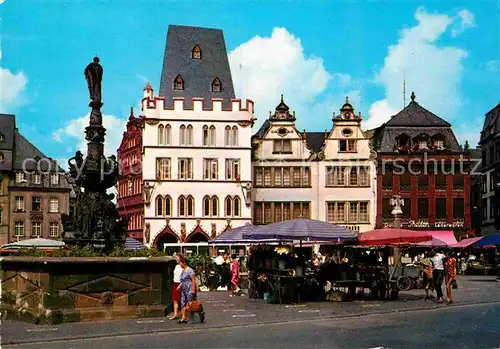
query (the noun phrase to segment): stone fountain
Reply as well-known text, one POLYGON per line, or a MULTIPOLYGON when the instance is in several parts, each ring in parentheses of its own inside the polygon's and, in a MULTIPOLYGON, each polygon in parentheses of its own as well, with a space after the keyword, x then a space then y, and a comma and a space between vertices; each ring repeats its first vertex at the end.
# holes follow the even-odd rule
POLYGON ((99 62, 99 58, 95 57, 85 70, 85 77, 89 88, 91 113, 89 119, 89 125, 85 130, 87 144, 87 154, 85 158, 79 150, 68 162, 69 166, 69 173, 76 186, 76 199, 75 208, 71 215, 62 214, 63 234, 63 239, 66 244, 82 246, 89 245, 107 252, 124 243, 126 236, 127 221, 120 218, 116 206, 113 202, 114 194, 107 194, 107 189, 115 186, 117 182, 119 173, 119 165, 114 155, 107 158, 104 155, 104 143, 106 130, 103 126, 101 109, 103 105, 101 95, 101 85, 103 73, 103 69, 99 62))

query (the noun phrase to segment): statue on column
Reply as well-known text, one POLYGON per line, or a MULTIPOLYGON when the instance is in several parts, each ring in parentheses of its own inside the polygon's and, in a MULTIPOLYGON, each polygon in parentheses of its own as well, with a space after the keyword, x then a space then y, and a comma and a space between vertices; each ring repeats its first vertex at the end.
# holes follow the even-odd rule
POLYGON ((88 84, 89 94, 91 102, 88 106, 99 109, 102 105, 101 85, 103 73, 103 68, 99 63, 100 61, 98 57, 94 57, 93 61, 86 68, 84 73, 88 84))

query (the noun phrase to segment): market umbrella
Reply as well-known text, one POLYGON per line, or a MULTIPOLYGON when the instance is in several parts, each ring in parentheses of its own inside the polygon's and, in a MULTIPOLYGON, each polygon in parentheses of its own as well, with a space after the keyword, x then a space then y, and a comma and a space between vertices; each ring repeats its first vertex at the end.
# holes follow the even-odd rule
POLYGON ((265 243, 280 242, 276 239, 262 239, 258 240, 252 239, 247 239, 243 238, 243 234, 253 232, 259 228, 259 226, 248 224, 228 230, 222 233, 207 243, 217 245, 222 245, 256 243, 265 243))
POLYGON ((1 249, 13 249, 28 248, 51 249, 64 247, 65 243, 62 241, 40 238, 35 238, 33 239, 29 239, 3 245, 1 249))
POLYGON ((487 235, 480 238, 475 244, 474 242, 474 246, 479 247, 483 247, 491 245, 500 245, 500 233, 496 233, 495 234, 487 235))
POLYGON ((335 241, 339 242, 350 241, 355 241, 357 238, 357 234, 349 229, 326 222, 317 220, 303 219, 293 219, 275 223, 260 227, 252 232, 244 233, 242 238, 255 240, 258 239, 276 239, 283 240, 306 241, 335 241))
POLYGON ((126 250, 135 251, 141 250, 147 247, 145 246, 138 241, 137 239, 131 238, 126 238, 125 243, 125 248, 126 250))
POLYGON ((432 235, 424 231, 417 231, 404 229, 388 228, 376 229, 360 234, 359 241, 360 245, 368 246, 409 244, 415 244, 430 241, 433 239, 432 235))

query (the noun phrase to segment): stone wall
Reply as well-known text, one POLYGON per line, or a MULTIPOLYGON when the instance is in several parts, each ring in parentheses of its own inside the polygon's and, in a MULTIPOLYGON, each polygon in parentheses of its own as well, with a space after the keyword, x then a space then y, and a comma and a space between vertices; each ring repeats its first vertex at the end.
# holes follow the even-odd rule
POLYGON ((2 257, 0 261, 0 274, 1 290, 0 313, 2 318, 30 322, 38 324, 55 324, 67 322, 85 322, 116 319, 126 319, 165 316, 171 309, 171 287, 175 262, 172 257, 144 258, 51 258, 16 257, 2 257))

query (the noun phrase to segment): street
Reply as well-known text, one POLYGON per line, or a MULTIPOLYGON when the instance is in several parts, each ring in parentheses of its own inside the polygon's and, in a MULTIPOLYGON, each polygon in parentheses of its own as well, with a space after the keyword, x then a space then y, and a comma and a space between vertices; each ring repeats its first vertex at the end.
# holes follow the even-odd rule
POLYGON ((399 301, 384 301, 322 302, 292 305, 269 305, 262 301, 239 297, 229 298, 227 292, 208 292, 200 294, 207 316, 206 324, 182 324, 163 318, 106 321, 94 323, 70 323, 51 326, 41 326, 13 321, 2 321, 1 328, 2 348, 109 348, 303 348, 500 348, 497 325, 500 314, 500 283, 490 276, 460 276, 458 280, 459 288, 454 291, 454 304, 450 306, 423 300, 423 290, 412 290, 401 294, 399 301))
MULTIPOLYGON (((391 348, 500 348, 500 340, 497 320, 500 316, 500 303, 493 304, 473 305, 387 314, 367 315, 357 318, 307 320, 271 325, 251 325, 230 327, 219 329, 202 328, 180 332, 172 332, 156 334, 147 334, 44 343, 43 347, 47 349, 96 348, 229 348, 391 348)), ((4 348, 41 348, 39 343, 7 346, 4 348)))

